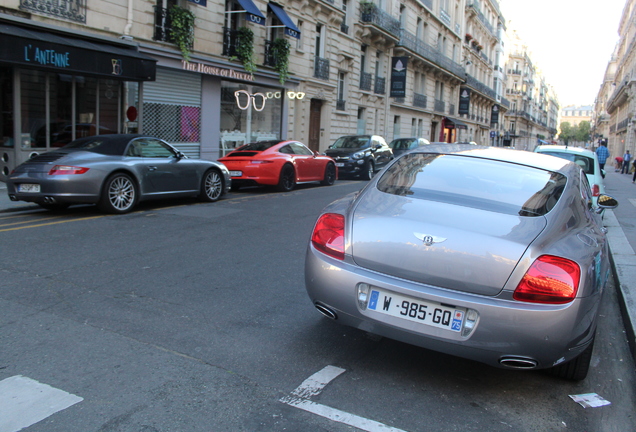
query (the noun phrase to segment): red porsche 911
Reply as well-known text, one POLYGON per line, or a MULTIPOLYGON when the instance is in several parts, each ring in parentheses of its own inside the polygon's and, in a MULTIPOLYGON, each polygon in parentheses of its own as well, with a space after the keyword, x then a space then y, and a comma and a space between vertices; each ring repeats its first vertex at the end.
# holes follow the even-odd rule
POLYGON ((281 191, 291 191, 298 183, 319 182, 323 185, 333 185, 337 177, 337 169, 333 159, 327 156, 317 154, 298 141, 282 140, 272 140, 255 142, 246 144, 218 159, 229 169, 232 180, 232 189, 236 190, 243 186, 266 185, 275 186, 281 191))

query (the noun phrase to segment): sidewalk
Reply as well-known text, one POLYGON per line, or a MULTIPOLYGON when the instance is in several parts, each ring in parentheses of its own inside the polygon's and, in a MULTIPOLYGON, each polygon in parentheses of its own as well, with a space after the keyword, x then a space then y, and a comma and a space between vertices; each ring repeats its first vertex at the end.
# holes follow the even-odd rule
MULTIPOLYGON (((636 184, 631 183, 632 176, 613 172, 610 166, 605 179, 606 193, 618 199, 619 207, 612 211, 606 211, 604 221, 607 228, 616 285, 619 290, 619 297, 627 335, 632 355, 636 359, 636 255, 634 251, 636 247, 636 184)), ((0 213, 39 208, 36 204, 21 202, 14 202, 9 199, 5 184, 0 181, 0 213)))

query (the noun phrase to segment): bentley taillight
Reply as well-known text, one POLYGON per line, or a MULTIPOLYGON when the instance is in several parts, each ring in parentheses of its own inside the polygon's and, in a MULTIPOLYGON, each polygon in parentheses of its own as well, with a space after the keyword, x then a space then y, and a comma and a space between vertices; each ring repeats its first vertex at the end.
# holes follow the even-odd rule
POLYGON ((558 304, 568 303, 574 300, 578 291, 580 276, 580 268, 578 264, 571 260, 560 257, 548 255, 542 255, 532 265, 526 273, 517 287, 513 295, 514 299, 519 301, 528 302, 558 304))
POLYGON ((49 171, 49 175, 62 175, 83 174, 85 173, 90 169, 85 167, 70 166, 60 165, 56 165, 49 171))
POLYGON ((344 216, 337 214, 327 213, 320 216, 315 226, 311 239, 313 246, 321 252, 332 257, 340 260, 344 260, 344 216))

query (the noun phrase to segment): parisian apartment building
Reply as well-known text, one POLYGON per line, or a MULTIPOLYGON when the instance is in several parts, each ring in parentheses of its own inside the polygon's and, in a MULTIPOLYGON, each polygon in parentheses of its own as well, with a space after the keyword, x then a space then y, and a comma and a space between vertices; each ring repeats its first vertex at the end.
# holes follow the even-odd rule
POLYGON ((596 146, 601 142, 606 142, 612 160, 618 156, 622 156, 628 149, 633 155, 636 150, 636 120, 635 116, 636 102, 636 48, 634 44, 636 36, 636 0, 628 0, 625 4, 617 30, 619 38, 614 51, 608 64, 595 101, 592 124, 592 132, 596 146))
POLYGON ((557 132, 559 103, 523 44, 511 35, 497 0, 282 0, 276 1, 257 0, 4 0, 0 9, 0 95, 1 181, 17 165, 35 154, 58 148, 79 137, 112 133, 141 133, 162 138, 189 156, 215 160, 240 145, 258 140, 293 139, 306 143, 313 151, 322 152, 341 135, 378 134, 387 140, 418 135, 432 142, 467 142, 532 150, 539 142, 553 140, 557 132))

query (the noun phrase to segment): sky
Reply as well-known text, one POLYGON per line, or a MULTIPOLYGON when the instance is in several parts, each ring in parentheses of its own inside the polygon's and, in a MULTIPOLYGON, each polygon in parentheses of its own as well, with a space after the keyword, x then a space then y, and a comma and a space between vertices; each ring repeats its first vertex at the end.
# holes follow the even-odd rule
POLYGON ((593 105, 603 80, 606 68, 619 38, 618 27, 626 0, 605 0, 598 2, 574 0, 499 0, 500 9, 507 23, 508 32, 514 29, 528 47, 534 64, 541 69, 546 80, 555 89, 561 108, 576 105, 593 105))

